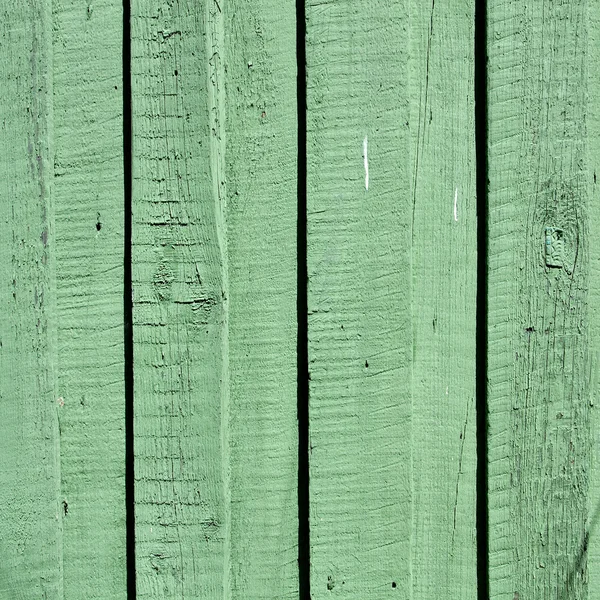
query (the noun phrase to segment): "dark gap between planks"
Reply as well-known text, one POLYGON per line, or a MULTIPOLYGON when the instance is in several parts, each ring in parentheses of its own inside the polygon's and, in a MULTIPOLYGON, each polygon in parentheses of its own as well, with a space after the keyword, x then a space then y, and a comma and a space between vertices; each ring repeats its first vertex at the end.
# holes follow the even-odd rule
POLYGON ((125 438, 125 490, 126 512, 126 542, 127 596, 128 600, 136 600, 135 551, 135 509, 134 486, 134 414, 133 410, 134 394, 133 363, 133 339, 132 316, 133 311, 132 284, 132 130, 131 85, 131 58, 130 23, 131 9, 129 0, 123 0, 123 46, 122 61, 123 91, 123 152, 124 184, 124 277, 123 298, 124 320, 125 438))
POLYGON ((475 110, 477 218, 478 229, 477 238, 477 285, 476 334, 476 399, 477 421, 477 462, 476 485, 477 500, 476 513, 477 543, 477 568, 478 600, 489 600, 489 554, 487 465, 488 459, 487 444, 488 420, 487 369, 488 329, 487 325, 488 285, 487 278, 488 256, 488 177, 487 136, 488 132, 487 113, 487 0, 477 0, 475 10, 475 110))
POLYGON ((306 16, 304 0, 296 0, 296 28, 297 85, 298 145, 297 166, 298 170, 297 197, 298 210, 297 225, 297 380, 298 453, 298 554, 299 600, 310 600, 310 554, 309 493, 309 377, 308 342, 308 307, 307 296, 308 290, 307 247, 307 109, 306 60, 306 16))

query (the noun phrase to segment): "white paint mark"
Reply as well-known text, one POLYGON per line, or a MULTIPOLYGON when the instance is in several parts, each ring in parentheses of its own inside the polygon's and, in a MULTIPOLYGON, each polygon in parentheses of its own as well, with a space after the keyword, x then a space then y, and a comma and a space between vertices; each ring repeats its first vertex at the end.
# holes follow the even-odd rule
POLYGON ((369 176, 368 153, 368 139, 366 135, 363 142, 363 156, 364 160, 365 178, 365 188, 368 192, 369 184, 369 176))
POLYGON ((450 394, 449 393, 449 388, 447 385, 446 390, 446 395, 450 394))
POLYGON ((457 223, 458 219, 458 188, 455 189, 454 204, 454 219, 457 223))

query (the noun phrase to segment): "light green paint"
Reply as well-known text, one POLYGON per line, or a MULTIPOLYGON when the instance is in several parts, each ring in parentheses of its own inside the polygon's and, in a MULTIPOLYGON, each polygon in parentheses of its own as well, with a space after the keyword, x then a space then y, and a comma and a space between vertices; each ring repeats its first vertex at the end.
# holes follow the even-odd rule
POLYGON ((178 3, 135 1, 132 6, 133 229, 133 297, 136 543, 137 598, 224 598, 229 532, 227 443, 228 391, 226 245, 223 218, 224 196, 220 178, 224 140, 219 104, 214 101, 222 89, 220 46, 222 19, 213 2, 184 8, 178 3))
POLYGON ((230 417, 229 421, 231 526, 230 555, 231 598, 238 600, 277 600, 298 599, 298 472, 297 377, 296 350, 297 338, 296 291, 297 279, 296 225, 298 216, 297 201, 296 28, 295 4, 293 0, 233 0, 223 4, 225 19, 225 101, 228 277, 229 281, 229 349, 230 417))
POLYGON ((108 0, 91 4, 70 0, 53 0, 54 176, 53 195, 55 225, 57 346, 56 359, 61 439, 61 504, 63 523, 64 600, 122 600, 126 599, 125 458, 125 407, 123 311, 124 185, 123 163, 122 4, 120 0, 108 0))
MULTIPOLYGON (((475 334, 476 244, 473 69, 474 1, 309 2, 307 6, 308 136, 308 221, 312 598, 475 598, 475 334)), ((296 401, 297 215, 296 12, 292 2, 235 0, 199 3, 135 0, 132 7, 133 167, 133 242, 137 580, 139 598, 281 599, 298 597, 297 444, 296 401)), ((6 4, 2 24, 0 188, 5 206, 0 221, 0 373, 0 597, 7 600, 126 599, 123 314, 122 9, 120 3, 57 0, 6 4)), ((598 407, 598 327, 593 313, 600 280, 598 192, 599 156, 598 18, 590 1, 518 4, 489 0, 489 474, 491 599, 600 598, 598 407)))
POLYGON ((308 132, 308 237, 310 402, 311 584, 313 600, 334 595, 349 598, 476 598, 475 529, 475 328, 476 240, 473 90, 473 2, 461 2, 459 8, 441 3, 398 0, 384 5, 343 1, 333 3, 307 2, 308 132))
POLYGON ((0 181, 3 211, 0 221, 1 268, 0 281, 0 302, 5 316, 0 321, 0 358, 2 370, 0 381, 0 456, 0 507, 1 512, 0 551, 4 559, 0 567, 0 592, 8 600, 25 600, 32 596, 62 599, 63 585, 62 556, 62 533, 60 509, 60 451, 56 400, 58 396, 56 373, 56 300, 54 219, 51 194, 53 174, 51 138, 52 130, 51 16, 49 1, 36 4, 13 3, 5 8, 2 23, 2 51, 5 59, 0 62, 0 79, 3 83, 0 124, 3 141, 0 152, 0 181))
POLYGON ((4 316, 0 321, 0 511, 0 597, 8 599, 125 599, 124 409, 123 356, 123 217, 121 48, 122 20, 120 4, 108 1, 96 7, 93 23, 75 1, 6 3, 2 18, 0 78, 2 82, 0 174, 3 213, 0 222, 0 300, 4 316), (96 231, 98 213, 103 221, 102 231, 96 231), (108 56, 98 54, 100 45, 108 56))
MULTIPOLYGON (((591 232, 600 215, 591 203, 594 165, 589 161, 586 122, 589 105, 585 75, 594 55, 587 0, 552 3, 540 1, 507 4, 500 0, 488 1, 489 189, 488 351, 490 599, 588 599, 586 540, 592 514, 589 499, 591 450, 598 440, 591 430, 593 397, 590 393, 590 342, 596 334, 593 318, 597 298, 590 294, 590 260, 598 261, 591 232), (550 255, 544 250, 549 229, 553 248, 550 255), (561 244, 557 244, 556 230, 562 230, 561 244)), ((597 90, 597 76, 589 89, 597 90)))
POLYGON ((600 402, 599 374, 600 364, 600 319, 592 317, 597 313, 596 307, 600 301, 600 247, 596 242, 600 237, 600 156, 600 78, 595 65, 600 64, 600 16, 593 2, 588 2, 585 16, 587 29, 587 57, 585 71, 587 90, 586 121, 587 156, 585 178, 588 197, 588 212, 589 296, 588 301, 592 318, 589 318, 589 349, 588 358, 590 367, 589 378, 591 461, 587 510, 587 531, 589 535, 587 559, 588 593, 588 600, 600 600, 600 446, 599 442, 600 422, 599 408, 600 402))
POLYGON ((132 5, 133 156, 133 270, 134 316, 136 553, 139 598, 293 598, 297 593, 296 279, 296 183, 295 12, 291 2, 208 2, 194 6, 139 0, 132 5))

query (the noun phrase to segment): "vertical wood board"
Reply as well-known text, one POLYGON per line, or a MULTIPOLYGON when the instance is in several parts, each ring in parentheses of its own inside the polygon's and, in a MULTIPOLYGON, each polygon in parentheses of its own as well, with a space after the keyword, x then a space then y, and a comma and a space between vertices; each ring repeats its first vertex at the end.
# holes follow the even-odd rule
POLYGON ((2 217, 0 221, 0 303, 8 313, 0 321, 0 362, 2 370, 0 381, 0 479, 0 550, 4 559, 0 568, 0 588, 2 596, 10 600, 25 600, 34 595, 54 600, 62 597, 62 522, 59 503, 60 485, 60 461, 56 369, 56 302, 54 218, 51 195, 53 174, 52 123, 52 83, 51 2, 13 3, 4 7, 2 20, 0 78, 3 83, 4 99, 0 105, 2 140, 0 155, 0 193, 2 197, 2 217))
POLYGON ((475 306, 476 250, 473 97, 473 3, 463 2, 459 11, 432 3, 395 1, 384 6, 349 2, 307 4, 308 136, 308 227, 310 418, 311 584, 313 600, 335 593, 350 598, 382 598, 399 593, 411 598, 431 598, 433 593, 471 599, 475 594, 475 306))
POLYGON ((57 336, 56 357, 58 396, 57 403, 61 441, 61 516, 63 524, 64 599, 125 600, 126 595, 124 330, 123 325, 124 255, 123 88, 122 56, 123 34, 122 2, 107 0, 90 4, 67 0, 53 1, 53 46, 54 174, 53 193, 56 239, 57 336))
POLYGON ((471 599, 477 596, 476 491, 476 425, 475 390, 477 263, 476 173, 474 107, 474 0, 446 3, 412 0, 410 18, 411 64, 410 115, 412 180, 411 189, 413 217, 411 241, 412 331, 412 463, 413 499, 412 561, 413 599, 424 600, 440 597, 471 599))
POLYGON ((589 224, 598 211, 590 212, 586 128, 587 101, 588 24, 587 1, 511 3, 488 1, 489 236, 488 291, 489 518, 490 598, 588 598, 586 560, 592 438, 589 378, 589 224))
POLYGON ((2 104, 2 217, 0 221, 1 303, 7 312, 0 325, 0 442, 2 451, 0 504, 2 508, 0 590, 3 598, 125 598, 124 416, 122 302, 123 271, 122 93, 113 89, 123 80, 120 59, 122 24, 121 11, 109 2, 97 6, 104 43, 109 42, 109 57, 95 59, 98 43, 83 26, 87 14, 68 3, 20 3, 4 9, 1 42, 4 59, 0 76, 6 92, 2 104), (102 238, 97 231, 98 212, 111 224, 102 238))
POLYGON ((296 4, 289 0, 237 0, 224 3, 225 27, 225 61, 226 123, 227 241, 229 304, 230 449, 231 555, 230 562, 232 599, 298 599, 298 447, 297 398, 297 254, 296 243, 298 170, 296 52, 296 4))
POLYGON ((194 4, 185 2, 133 1, 132 14, 133 222, 132 243, 134 378, 136 545, 137 594, 139 598, 221 597, 224 593, 229 527, 226 497, 228 479, 223 425, 227 419, 227 308, 225 270, 223 210, 219 179, 223 145, 215 125, 216 45, 221 24, 213 3, 194 4))
POLYGON ((247 3, 134 2, 132 9, 133 176, 133 236, 136 548, 139 597, 157 598, 290 598, 297 589, 297 435, 296 431, 295 310, 296 130, 295 126, 294 13, 291 4, 247 3))

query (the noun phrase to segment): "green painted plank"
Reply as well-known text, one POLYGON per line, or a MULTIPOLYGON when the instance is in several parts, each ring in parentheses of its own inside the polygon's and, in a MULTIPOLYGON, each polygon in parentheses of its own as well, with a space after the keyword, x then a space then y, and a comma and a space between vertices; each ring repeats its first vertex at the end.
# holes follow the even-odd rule
MULTIPOLYGON (((411 414, 412 478, 412 577, 413 599, 424 600, 443 597, 473 599, 477 596, 475 511, 476 507, 476 444, 475 365, 477 267, 476 173, 474 108, 474 0, 436 3, 413 0, 410 10, 411 66, 410 113, 412 184, 413 218, 411 243, 412 319, 412 410, 411 414)), ((402 343, 411 344, 409 339, 401 338, 402 343)))
POLYGON ((226 152, 228 277, 229 293, 230 463, 231 534, 230 557, 232 598, 243 600, 298 598, 298 460, 296 318, 297 280, 296 224, 297 220, 296 12, 294 0, 231 0, 222 4, 225 17, 226 109, 226 152))
POLYGON ((295 255, 296 184, 295 180, 294 13, 291 3, 192 3, 137 0, 132 7, 133 219, 136 553, 139 598, 288 598, 296 588, 296 520, 295 255))
POLYGON ((123 278, 124 218, 122 46, 123 22, 121 0, 104 0, 90 4, 72 0, 54 0, 53 5, 54 176, 53 193, 56 239, 55 247, 57 298, 56 326, 58 339, 56 360, 61 440, 61 496, 63 524, 64 599, 113 600, 126 599, 125 461, 125 402, 124 385, 123 278))
POLYGON ((488 391, 489 413, 489 561, 491 598, 588 598, 585 541, 588 528, 591 448, 596 442, 592 430, 588 363, 590 324, 588 309, 590 264, 588 236, 598 211, 591 212, 586 132, 587 93, 586 74, 590 63, 587 1, 510 3, 494 0, 488 1, 489 105, 489 255, 488 266, 489 304, 488 391))
POLYGON ((51 138, 52 124, 52 105, 51 2, 5 4, 2 13, 0 80, 3 86, 3 100, 0 104, 1 118, 0 180, 3 216, 0 220, 0 301, 4 314, 0 322, 0 482, 0 549, 3 559, 0 569, 0 593, 9 600, 24 600, 32 597, 62 599, 62 523, 60 513, 60 455, 57 411, 55 241, 51 193, 53 174, 51 138))
POLYGON ((215 85, 221 86, 217 48, 222 22, 213 3, 196 4, 138 0, 132 3, 131 27, 132 33, 133 202, 132 263, 133 291, 136 548, 137 598, 220 598, 224 592, 229 520, 226 501, 229 480, 223 424, 228 420, 227 292, 223 193, 220 181, 223 165, 222 127, 215 112, 215 85))
POLYGON ((113 88, 122 81, 120 58, 122 18, 116 2, 97 5, 97 31, 86 23, 86 9, 77 10, 74 3, 14 3, 3 11, 2 51, 4 57, 0 78, 3 84, 1 178, 4 211, 0 224, 1 302, 8 314, 0 323, 0 450, 2 454, 0 504, 3 508, 0 544, 4 564, 0 571, 1 598, 125 598, 123 335, 122 331, 123 239, 123 206, 121 93, 113 88), (98 212, 108 225, 102 233, 96 230, 98 212))
MULTIPOLYGON (((600 301, 600 246, 592 242, 600 238, 600 79, 595 67, 600 61, 600 16, 594 4, 589 1, 586 16, 588 41, 585 73, 588 98, 586 109, 587 159, 586 183, 588 187, 588 239, 592 241, 588 246, 589 258, 589 292, 588 305, 593 309, 600 301)), ((588 523, 586 533, 588 537, 587 570, 589 600, 600 600, 600 446, 597 442, 600 429, 600 417, 598 413, 600 402, 599 373, 600 365, 600 318, 593 318, 593 311, 589 320, 590 397, 591 467, 589 481, 588 523)))
POLYGON ((410 598, 455 597, 472 599, 476 594, 475 531, 475 314, 476 246, 473 98, 473 1, 451 6, 415 1, 373 5, 368 2, 307 3, 308 139, 308 244, 309 294, 311 588, 312 600, 334 594, 350 598, 383 598, 395 593, 410 598))

